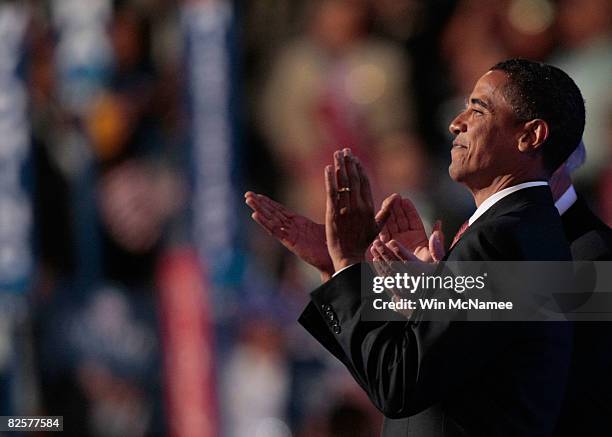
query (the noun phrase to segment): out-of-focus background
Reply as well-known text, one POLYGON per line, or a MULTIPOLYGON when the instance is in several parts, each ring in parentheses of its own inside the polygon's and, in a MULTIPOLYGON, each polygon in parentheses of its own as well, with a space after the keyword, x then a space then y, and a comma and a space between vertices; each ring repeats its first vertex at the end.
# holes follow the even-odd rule
POLYGON ((612 3, 608 0, 195 0, 7 0, 0 2, 0 415, 64 415, 65 435, 84 436, 368 437, 378 435, 381 418, 345 370, 295 322, 318 280, 318 275, 253 224, 242 197, 246 189, 264 193, 318 222, 323 216, 323 168, 336 148, 351 146, 371 175, 377 203, 393 191, 411 197, 429 227, 440 217, 449 236, 474 209, 470 195, 447 177, 450 144, 449 121, 460 110, 476 79, 495 63, 511 56, 550 61, 570 74, 582 89, 587 109, 587 164, 574 175, 579 190, 605 221, 612 225, 612 3))

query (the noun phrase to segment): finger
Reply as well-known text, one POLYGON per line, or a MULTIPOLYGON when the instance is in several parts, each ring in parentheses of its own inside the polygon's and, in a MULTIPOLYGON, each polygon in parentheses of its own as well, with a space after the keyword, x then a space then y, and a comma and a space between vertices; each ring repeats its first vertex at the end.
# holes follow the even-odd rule
POLYGON ((379 256, 378 252, 375 247, 373 243, 369 248, 368 251, 370 254, 374 262, 377 258, 379 258, 379 256))
POLYGON ((267 220, 261 214, 257 212, 251 213, 251 217, 254 221, 268 232, 268 234, 272 235, 272 228, 269 224, 267 220))
POLYGON ((383 259, 384 243, 378 238, 374 240, 370 246, 369 250, 373 258, 374 259, 378 259, 379 261, 383 259))
POLYGON ((332 165, 325 166, 325 177, 326 199, 326 227, 332 224, 336 211, 337 191, 336 180, 334 175, 332 165))
POLYGON ((259 224, 263 228, 271 235, 279 239, 287 239, 287 232, 285 228, 281 226, 274 224, 268 220, 266 220, 264 216, 258 212, 254 212, 251 216, 253 220, 259 224))
POLYGON ((366 251, 365 256, 366 261, 368 262, 372 262, 374 258, 372 253, 371 252, 370 248, 369 247, 366 251))
POLYGON ((401 261, 403 261, 386 245, 379 241, 375 241, 374 245, 380 257, 386 262, 391 263, 401 261))
POLYGON ((441 240, 441 231, 435 230, 432 234, 429 239, 429 249, 432 259, 436 262, 440 262, 444 258, 445 254, 445 250, 443 244, 441 240))
POLYGON ((386 226, 382 228, 378 235, 378 238, 384 243, 388 242, 391 238, 391 234, 389 232, 387 227, 386 226))
POLYGON ((391 240, 386 246, 389 250, 393 252, 398 259, 404 261, 419 261, 419 259, 404 246, 395 240, 391 240))
POLYGON ((268 227, 289 227, 291 224, 291 222, 287 220, 273 209, 264 201, 262 199, 255 196, 250 196, 246 198, 245 202, 254 212, 258 213, 260 220, 265 221, 268 227))
POLYGON ((258 197, 261 201, 265 202, 270 208, 276 211, 281 214, 288 219, 294 216, 295 213, 282 204, 264 195, 259 194, 258 197))
POLYGON ((256 197, 246 197, 245 202, 253 211, 257 211, 263 213, 262 209, 261 204, 257 199, 256 197))
POLYGON ((275 209, 272 208, 270 204, 261 198, 249 198, 246 202, 252 209, 262 214, 267 220, 272 221, 279 224, 287 225, 289 224, 283 215, 278 213, 275 209))
MULTIPOLYGON (((360 184, 360 194, 363 202, 366 205, 374 211, 373 198, 370 184, 369 180, 364 168, 359 159, 355 157, 355 162, 359 176, 360 184)), ((383 221, 382 226, 384 223, 388 217, 388 216, 383 217, 383 221)))
POLYGON ((250 199, 251 200, 256 199, 256 193, 252 192, 249 191, 244 194, 245 203, 248 205, 250 199))
POLYGON ((383 256, 384 250, 385 248, 383 243, 380 240, 376 240, 372 243, 370 251, 371 251, 375 268, 380 274, 388 274, 392 273, 392 267, 391 262, 383 256))
POLYGON ((334 153, 334 168, 336 172, 337 178, 336 183, 337 181, 337 187, 341 188, 344 187, 348 187, 348 176, 346 172, 346 169, 344 161, 344 152, 339 150, 334 153))
POLYGON ((274 230, 275 235, 278 232, 275 230, 279 230, 281 229, 286 230, 286 225, 285 227, 281 220, 274 216, 265 216, 267 215, 261 213, 261 210, 257 210, 259 211, 255 211, 260 219, 260 220, 265 222, 270 229, 274 230))
POLYGON ((385 248, 385 245, 381 243, 375 248, 376 252, 376 264, 378 264, 378 270, 385 275, 392 275, 393 273, 394 263, 397 263, 397 261, 393 256, 392 252, 385 248))
POLYGON ((354 159, 349 149, 345 149, 345 158, 344 160, 349 182, 348 183, 351 190, 349 193, 351 207, 356 207, 361 205, 360 179, 356 164, 354 159))
POLYGON ((385 245, 380 241, 381 240, 375 239, 371 245, 371 251, 374 258, 377 258, 382 259, 382 247, 385 245))
POLYGON ((390 264, 380 257, 375 259, 373 263, 375 269, 379 275, 384 276, 391 276, 393 273, 390 264))
POLYGON ((279 203, 275 202, 263 195, 258 195, 258 202, 260 207, 264 212, 270 216, 273 216, 277 218, 282 221, 285 226, 290 226, 291 222, 291 216, 288 212, 288 210, 279 203))
POLYGON ((382 258, 378 257, 377 257, 373 259, 373 264, 374 268, 378 275, 383 276, 387 276, 391 274, 392 273, 390 270, 388 263, 385 262, 382 258))
POLYGON ((266 205, 258 199, 252 197, 247 199, 246 204, 250 206, 252 210, 259 212, 259 213, 264 215, 267 220, 271 220, 274 215, 266 205))
MULTIPOLYGON (((341 189, 350 188, 349 182, 344 161, 344 152, 339 150, 334 153, 334 169, 336 184, 337 189, 341 189)), ((338 196, 337 201, 340 208, 350 205, 350 192, 344 191, 337 191, 338 196)))

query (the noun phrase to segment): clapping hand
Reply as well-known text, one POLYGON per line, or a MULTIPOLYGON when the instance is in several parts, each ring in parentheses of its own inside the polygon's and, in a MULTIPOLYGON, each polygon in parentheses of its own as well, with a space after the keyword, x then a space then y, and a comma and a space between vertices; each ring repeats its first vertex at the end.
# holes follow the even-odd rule
POLYGON ((398 198, 391 206, 389 218, 379 235, 380 242, 385 243, 394 240, 409 249, 418 259, 424 262, 438 262, 445 256, 444 243, 444 236, 441 230, 441 223, 439 220, 435 223, 430 237, 428 238, 422 221, 413 203, 408 198, 398 198))
MULTIPOLYGON (((271 199, 264 195, 248 192, 245 195, 245 203, 254 211, 250 216, 272 236, 298 257, 319 270, 326 280, 334 273, 334 267, 326 246, 325 225, 317 223, 303 216, 292 211, 283 205, 271 199)), ((399 195, 395 194, 386 198, 376 217, 385 217, 387 209, 393 215, 392 208, 395 202, 400 200, 399 195)), ((368 260, 371 260, 371 254, 367 251, 368 260)), ((396 238, 402 241, 400 234, 396 238)))
MULTIPOLYGON (((430 262, 425 262, 419 259, 417 255, 397 241, 393 239, 385 243, 378 237, 373 243, 370 249, 374 269, 378 275, 385 276, 393 276, 398 273, 407 272, 412 275, 417 275, 421 273, 430 274, 434 272, 436 267, 430 262)), ((405 297, 401 290, 391 289, 386 289, 393 301, 397 301, 405 297)), ((396 311, 408 318, 412 316, 413 310, 407 309, 396 311)))
POLYGON ((326 207, 325 222, 326 240, 328 251, 333 263, 336 272, 351 265, 364 261, 366 250, 384 225, 390 214, 390 208, 384 209, 382 213, 375 217, 371 190, 368 178, 359 160, 353 156, 349 148, 334 152, 334 166, 328 165, 325 169, 326 207))
POLYGON ((307 218, 292 211, 263 195, 247 192, 245 196, 246 204, 254 211, 251 216, 255 221, 293 253, 306 262, 318 269, 324 277, 330 277, 334 272, 334 268, 325 243, 325 229, 324 225, 316 223, 307 218))

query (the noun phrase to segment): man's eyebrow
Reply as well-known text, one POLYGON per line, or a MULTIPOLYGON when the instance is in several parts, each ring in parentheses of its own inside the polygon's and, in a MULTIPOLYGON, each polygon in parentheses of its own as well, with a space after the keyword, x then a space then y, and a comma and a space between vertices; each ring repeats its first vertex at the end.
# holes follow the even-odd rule
POLYGON ((491 109, 488 103, 480 99, 476 98, 472 98, 471 97, 470 102, 472 105, 478 105, 488 110, 492 110, 491 109))

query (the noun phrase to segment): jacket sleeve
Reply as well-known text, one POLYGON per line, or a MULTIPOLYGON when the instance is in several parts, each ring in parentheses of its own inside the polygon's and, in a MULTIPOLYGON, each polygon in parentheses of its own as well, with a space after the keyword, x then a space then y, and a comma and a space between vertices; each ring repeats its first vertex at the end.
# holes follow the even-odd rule
POLYGON ((300 318, 300 323, 345 365, 379 410, 388 418, 402 418, 418 413, 444 397, 463 384, 482 367, 495 348, 502 348, 504 336, 498 326, 488 326, 484 323, 473 324, 457 322, 361 321, 363 306, 369 303, 360 296, 361 266, 357 265, 344 271, 311 293, 311 302, 300 318))

